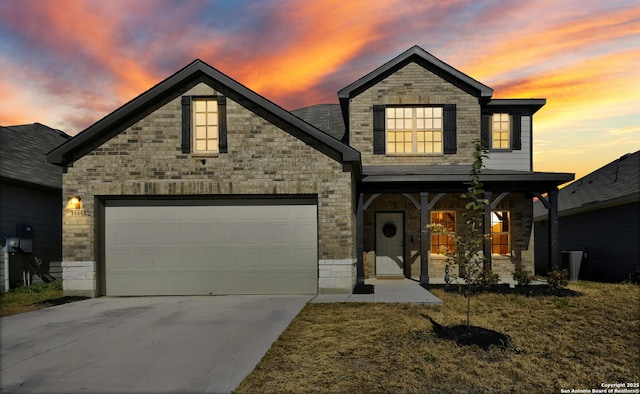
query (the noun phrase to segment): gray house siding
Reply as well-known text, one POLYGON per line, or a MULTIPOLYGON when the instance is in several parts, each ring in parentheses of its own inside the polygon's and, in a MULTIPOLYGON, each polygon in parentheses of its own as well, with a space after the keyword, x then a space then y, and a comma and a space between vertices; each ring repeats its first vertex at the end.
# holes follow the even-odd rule
MULTIPOLYGON (((587 264, 585 268, 581 268, 582 278, 606 282, 628 280, 631 273, 640 269, 640 209, 640 201, 630 204, 622 205, 573 215, 560 217, 560 248, 564 251, 588 251, 587 258, 582 261, 587 264)), ((546 238, 548 221, 535 222, 536 241, 535 250, 536 272, 543 274, 548 270, 548 239, 546 238)))
MULTIPOLYGON (((61 190, 35 188, 2 182, 0 186, 0 232, 3 237, 16 235, 16 225, 29 225, 33 227, 33 255, 43 260, 42 272, 49 273, 61 279, 60 264, 62 253, 62 243, 61 190)), ((16 256, 12 256, 10 269, 12 281, 21 280, 21 260, 16 256)), ((1 286, 4 291, 4 270, 3 268, 1 286)))
POLYGON ((487 169, 506 170, 528 171, 532 171, 531 164, 531 129, 532 117, 528 116, 521 116, 521 149, 508 151, 490 151, 489 156, 483 163, 487 169))

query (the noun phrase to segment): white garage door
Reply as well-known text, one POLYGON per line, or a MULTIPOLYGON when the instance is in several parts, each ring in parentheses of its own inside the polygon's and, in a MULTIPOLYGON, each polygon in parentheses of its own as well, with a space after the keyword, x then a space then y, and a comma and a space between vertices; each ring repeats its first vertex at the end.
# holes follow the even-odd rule
POLYGON ((104 239, 105 259, 106 295, 197 295, 220 294, 315 294, 317 290, 317 208, 315 204, 303 201, 241 200, 191 201, 154 200, 138 201, 106 201, 105 207, 104 239))

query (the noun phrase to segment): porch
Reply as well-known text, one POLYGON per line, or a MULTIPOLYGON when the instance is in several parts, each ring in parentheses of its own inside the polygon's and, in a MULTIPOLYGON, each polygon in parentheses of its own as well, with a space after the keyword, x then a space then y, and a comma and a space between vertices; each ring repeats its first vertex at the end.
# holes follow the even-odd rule
MULTIPOLYGON (((463 214, 465 202, 459 197, 466 189, 470 178, 467 166, 390 166, 386 167, 363 167, 363 180, 359 186, 357 205, 357 284, 363 284, 366 280, 386 278, 403 278, 412 279, 424 284, 444 283, 447 260, 443 250, 453 246, 449 241, 429 232, 427 225, 431 223, 441 223, 454 230, 464 225, 463 214)), ((527 269, 534 272, 534 251, 532 203, 534 198, 543 199, 549 211, 549 218, 557 217, 557 186, 572 178, 572 174, 544 173, 496 170, 483 170, 481 177, 484 184, 485 198, 490 202, 485 207, 485 218, 484 233, 492 236, 485 244, 484 253, 488 258, 491 269, 500 276, 501 283, 510 283, 517 263, 527 269)), ((560 268, 561 257, 559 249, 550 248, 550 269, 560 268)), ((550 220, 556 225, 551 226, 548 235, 551 245, 557 244, 558 232, 557 221, 550 220)))

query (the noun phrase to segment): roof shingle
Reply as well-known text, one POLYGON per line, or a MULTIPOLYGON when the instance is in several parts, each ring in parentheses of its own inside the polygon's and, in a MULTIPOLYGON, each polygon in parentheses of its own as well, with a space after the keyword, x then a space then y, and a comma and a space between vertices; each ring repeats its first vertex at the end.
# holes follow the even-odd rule
POLYGON ((60 189, 62 184, 62 171, 60 167, 47 163, 46 154, 68 140, 70 136, 63 132, 38 123, 4 127, 0 125, 0 177, 22 182, 60 189))

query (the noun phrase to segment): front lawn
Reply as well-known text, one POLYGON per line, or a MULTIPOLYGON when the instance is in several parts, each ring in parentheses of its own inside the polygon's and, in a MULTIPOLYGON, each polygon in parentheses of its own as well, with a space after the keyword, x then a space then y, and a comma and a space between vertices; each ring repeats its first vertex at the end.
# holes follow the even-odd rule
POLYGON ((23 287, 13 289, 5 293, 0 293, 0 317, 7 316, 30 311, 44 308, 48 306, 46 301, 55 300, 62 297, 62 287, 57 284, 46 284, 41 286, 23 287))
POLYGON ((458 294, 433 289, 434 294, 444 301, 443 306, 417 306, 405 304, 369 304, 359 303, 308 304, 273 345, 255 369, 237 388, 236 393, 273 392, 417 392, 424 393, 513 392, 560 393, 562 389, 602 389, 602 383, 640 383, 640 287, 636 285, 580 282, 570 284, 569 288, 583 294, 577 297, 529 296, 513 294, 480 294, 472 298, 471 324, 509 337, 505 344, 493 345, 486 350, 476 345, 466 346, 437 335, 433 326, 453 327, 466 322, 466 299, 458 294))

